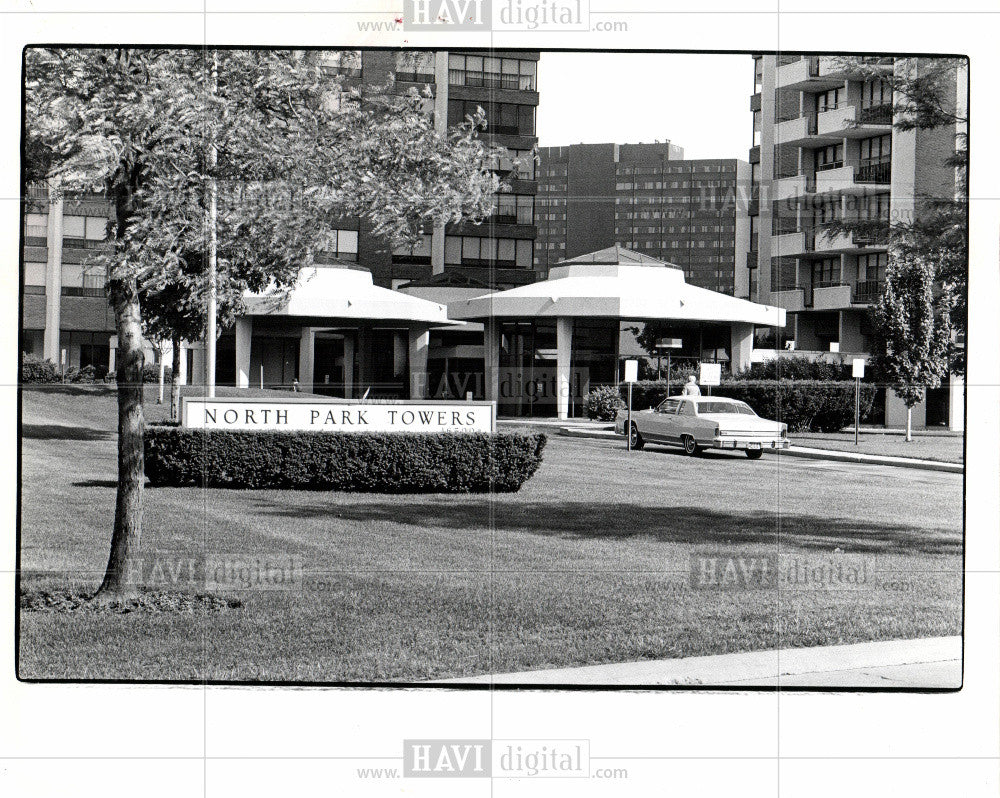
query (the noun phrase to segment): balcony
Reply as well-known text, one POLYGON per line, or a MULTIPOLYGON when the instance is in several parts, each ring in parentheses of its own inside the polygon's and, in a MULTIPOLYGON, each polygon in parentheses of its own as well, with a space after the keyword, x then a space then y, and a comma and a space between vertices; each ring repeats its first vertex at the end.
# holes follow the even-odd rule
POLYGON ((857 107, 852 105, 848 106, 841 105, 834 108, 830 108, 817 114, 817 135, 828 137, 832 139, 840 139, 850 135, 850 131, 855 129, 854 125, 857 120, 857 107))
POLYGON ((816 118, 809 116, 803 116, 779 122, 775 128, 775 143, 779 145, 789 145, 794 146, 806 143, 816 134, 816 118))
POLYGON ((881 295, 884 289, 884 281, 880 280, 866 280, 864 281, 859 281, 855 284, 851 302, 855 305, 866 305, 874 303, 881 295))
POLYGON ((772 240, 772 256, 777 257, 789 257, 803 254, 808 251, 807 246, 812 235, 808 235, 803 231, 797 231, 774 236, 772 240))
POLYGON ((876 161, 862 161, 858 166, 854 178, 854 183, 883 187, 888 187, 891 183, 891 160, 885 159, 881 159, 876 161))
POLYGON ((826 235, 821 231, 815 233, 813 251, 817 253, 833 253, 851 251, 858 247, 853 237, 849 234, 841 233, 831 236, 826 235))
MULTIPOLYGON (((838 56, 822 56, 818 58, 817 76, 824 80, 835 80, 839 83, 849 79, 857 79, 864 76, 862 72, 845 63, 843 58, 838 56)), ((879 70, 891 73, 893 68, 893 58, 875 57, 866 57, 859 60, 867 66, 877 66, 879 70)), ((852 58, 851 61, 858 60, 852 58)))
POLYGON ((773 185, 774 201, 782 201, 802 196, 808 193, 809 185, 807 182, 807 176, 802 174, 776 179, 773 185))
POLYGON ((813 288, 812 307, 816 310, 831 310, 847 308, 851 307, 852 289, 849 284, 841 283, 816 283, 813 288))
POLYGON ((840 162, 836 162, 823 169, 817 170, 815 177, 815 192, 819 194, 840 193, 852 189, 854 185, 854 168, 850 166, 845 166, 840 162))
POLYGON ((789 312, 795 312, 802 311, 805 307, 805 289, 801 287, 795 287, 772 292, 770 301, 776 306, 784 309, 789 312))

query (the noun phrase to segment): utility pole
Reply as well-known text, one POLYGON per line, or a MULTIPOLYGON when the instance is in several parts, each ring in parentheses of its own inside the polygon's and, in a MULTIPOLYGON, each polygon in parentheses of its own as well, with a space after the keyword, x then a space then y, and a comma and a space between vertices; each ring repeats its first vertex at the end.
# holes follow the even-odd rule
MULTIPOLYGON (((207 156, 208 176, 208 207, 207 211, 208 245, 208 300, 207 305, 205 366, 207 397, 214 398, 216 394, 217 293, 217 184, 214 172, 217 165, 217 150, 214 143, 214 127, 210 132, 210 140, 207 156)), ((213 98, 217 90, 218 80, 218 64, 217 51, 213 50, 210 83, 213 98)))

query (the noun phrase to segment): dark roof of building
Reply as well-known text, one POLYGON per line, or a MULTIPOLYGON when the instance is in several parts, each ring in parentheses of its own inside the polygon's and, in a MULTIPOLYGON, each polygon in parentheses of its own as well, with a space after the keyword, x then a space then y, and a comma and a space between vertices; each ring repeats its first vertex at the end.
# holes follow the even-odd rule
POLYGON ((561 261, 557 265, 580 263, 601 264, 618 264, 664 266, 664 265, 677 267, 670 263, 614 244, 614 246, 561 261))
POLYGON ((425 278, 416 279, 406 283, 402 287, 408 288, 441 287, 482 288, 491 291, 491 285, 455 270, 448 270, 425 278))

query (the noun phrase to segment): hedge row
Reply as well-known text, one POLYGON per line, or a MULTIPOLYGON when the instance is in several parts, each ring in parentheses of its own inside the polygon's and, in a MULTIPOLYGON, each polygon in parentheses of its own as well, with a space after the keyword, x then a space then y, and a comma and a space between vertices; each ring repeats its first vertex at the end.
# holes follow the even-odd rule
POLYGON ((546 441, 545 434, 493 433, 344 433, 260 431, 199 431, 167 425, 150 425, 145 434, 145 472, 153 486, 200 486, 234 488, 283 488, 386 492, 392 493, 517 491, 538 469, 546 441))
MULTIPOLYGON (((58 382, 79 383, 112 382, 116 376, 112 373, 105 373, 102 368, 100 372, 93 365, 80 368, 69 367, 63 375, 53 362, 23 352, 21 364, 21 384, 58 383, 58 382)), ((143 383, 159 383, 159 367, 152 364, 145 364, 143 368, 143 383)), ((165 369, 165 380, 168 384, 171 380, 172 370, 168 365, 165 369)))
MULTIPOLYGON (((816 431, 835 432, 853 423, 855 407, 855 385, 853 381, 797 380, 729 380, 712 388, 712 394, 742 400, 763 417, 784 422, 792 432, 816 431)), ((666 382, 634 383, 633 390, 633 409, 643 409, 656 406, 668 395, 666 382)), ((860 411, 862 421, 871 409, 876 393, 876 385, 861 384, 860 411)), ((682 386, 671 382, 670 395, 678 395, 682 386)), ((621 392, 625 396, 626 386, 621 385, 621 392)))

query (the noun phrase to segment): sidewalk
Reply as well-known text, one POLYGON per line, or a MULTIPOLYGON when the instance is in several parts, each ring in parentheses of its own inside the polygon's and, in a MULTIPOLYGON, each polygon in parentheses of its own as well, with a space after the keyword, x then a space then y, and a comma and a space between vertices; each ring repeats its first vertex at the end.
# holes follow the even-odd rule
POLYGON ((650 686, 667 685, 845 688, 933 688, 958 689, 962 682, 962 638, 955 636, 753 652, 553 669, 442 680, 435 683, 551 686, 572 685, 650 686))
MULTIPOLYGON (((964 473, 964 464, 882 455, 872 455, 829 449, 806 447, 793 444, 789 449, 779 451, 773 454, 780 457, 799 457, 840 462, 890 466, 951 473, 964 473)), ((530 424, 557 429, 562 436, 624 441, 623 437, 615 434, 612 425, 599 422, 571 422, 546 419, 534 421, 500 422, 505 423, 530 424)))

